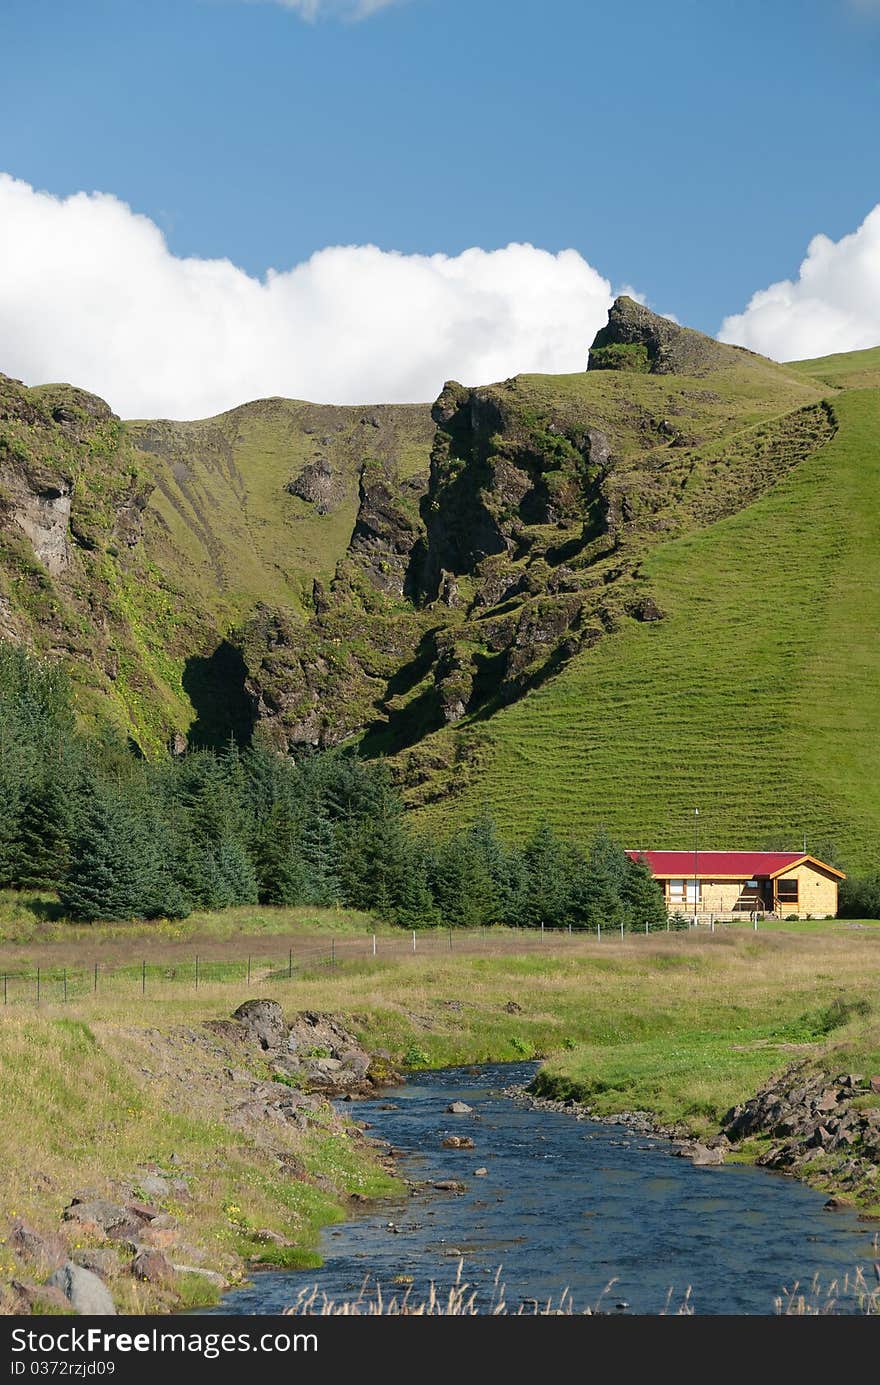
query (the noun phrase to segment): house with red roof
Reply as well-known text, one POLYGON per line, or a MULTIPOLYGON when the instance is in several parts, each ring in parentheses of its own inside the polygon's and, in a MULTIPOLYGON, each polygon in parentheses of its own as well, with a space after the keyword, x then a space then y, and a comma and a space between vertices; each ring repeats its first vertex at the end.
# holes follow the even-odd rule
POLYGON ((844 873, 810 855, 796 852, 734 851, 631 851, 627 853, 632 859, 644 861, 663 888, 670 913, 725 915, 773 914, 779 917, 822 918, 837 915, 839 882, 846 877, 844 873))

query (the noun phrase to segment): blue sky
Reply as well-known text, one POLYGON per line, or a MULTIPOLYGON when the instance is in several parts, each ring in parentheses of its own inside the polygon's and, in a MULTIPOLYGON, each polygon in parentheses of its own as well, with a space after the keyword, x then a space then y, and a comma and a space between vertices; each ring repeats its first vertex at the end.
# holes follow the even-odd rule
POLYGON ((258 280, 271 268, 285 271, 326 246, 370 244, 409 255, 488 250, 523 241, 554 253, 571 246, 613 286, 634 285, 658 309, 711 333, 765 286, 796 277, 810 239, 821 231, 835 241, 855 231, 879 200, 880 6, 871 0, 602 0, 398 0, 357 21, 345 16, 347 0, 330 0, 312 22, 295 5, 259 0, 3 0, 4 81, 0 90, 0 171, 57 197, 96 190, 111 194, 157 223, 174 257, 226 258, 258 280))

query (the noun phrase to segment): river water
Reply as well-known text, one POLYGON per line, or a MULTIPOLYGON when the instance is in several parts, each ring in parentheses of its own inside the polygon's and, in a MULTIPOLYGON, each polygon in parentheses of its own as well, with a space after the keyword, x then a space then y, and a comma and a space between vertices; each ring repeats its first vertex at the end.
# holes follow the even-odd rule
POLYGON ((699 1167, 672 1155, 669 1142, 634 1134, 624 1127, 577 1120, 562 1113, 531 1110, 503 1096, 502 1088, 531 1080, 536 1064, 505 1064, 422 1073, 380 1098, 345 1106, 348 1113, 371 1124, 371 1133, 408 1152, 398 1162, 402 1176, 430 1183, 453 1178, 467 1185, 464 1194, 421 1189, 406 1198, 381 1203, 322 1233, 324 1264, 318 1271, 257 1273, 252 1284, 228 1295, 218 1311, 239 1314, 276 1314, 292 1303, 304 1286, 315 1284, 336 1302, 356 1297, 365 1279, 401 1293, 397 1276, 412 1276, 415 1290, 452 1284, 461 1258, 467 1282, 478 1287, 482 1307, 489 1307, 499 1266, 511 1310, 531 1299, 556 1301, 568 1287, 576 1310, 597 1305, 610 1312, 656 1313, 679 1306, 689 1288, 692 1310, 702 1314, 770 1314, 776 1297, 799 1282, 805 1289, 817 1273, 825 1285, 861 1264, 872 1270, 877 1224, 859 1222, 854 1211, 824 1211, 824 1195, 779 1174, 742 1166, 699 1167), (470 1151, 442 1148, 446 1135, 470 1135, 476 1146, 470 1151), (474 1107, 471 1117, 446 1114, 453 1099, 474 1107))

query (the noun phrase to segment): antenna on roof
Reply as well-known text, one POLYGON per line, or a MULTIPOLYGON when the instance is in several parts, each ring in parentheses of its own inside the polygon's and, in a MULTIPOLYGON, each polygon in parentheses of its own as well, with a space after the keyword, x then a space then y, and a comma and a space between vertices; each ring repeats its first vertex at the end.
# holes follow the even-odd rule
POLYGON ((807 835, 805 832, 803 835, 803 854, 806 855, 807 853, 807 835))

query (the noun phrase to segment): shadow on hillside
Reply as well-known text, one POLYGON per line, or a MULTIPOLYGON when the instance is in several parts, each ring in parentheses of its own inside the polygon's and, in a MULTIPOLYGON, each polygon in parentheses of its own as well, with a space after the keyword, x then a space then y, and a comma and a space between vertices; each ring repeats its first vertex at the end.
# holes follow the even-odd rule
POLYGON ((232 739, 242 746, 250 744, 256 720, 253 698, 245 688, 246 666, 239 650, 224 639, 208 657, 191 657, 186 661, 182 683, 196 716, 187 733, 190 746, 220 749, 232 739))

